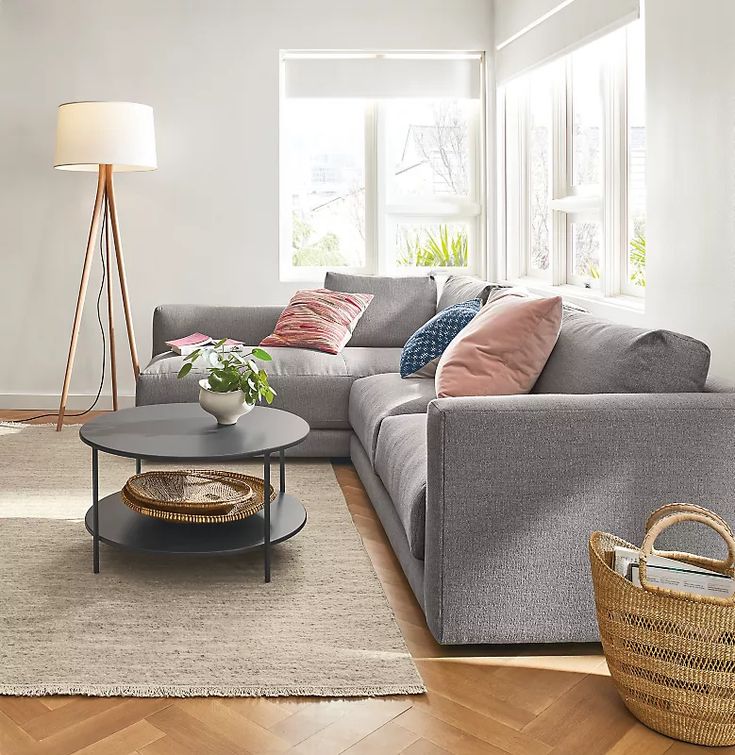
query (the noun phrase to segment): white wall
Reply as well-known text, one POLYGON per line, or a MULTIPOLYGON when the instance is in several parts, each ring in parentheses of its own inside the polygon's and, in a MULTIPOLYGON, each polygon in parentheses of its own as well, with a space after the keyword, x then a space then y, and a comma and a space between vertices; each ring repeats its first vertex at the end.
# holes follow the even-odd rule
MULTIPOLYGON (((95 186, 95 175, 58 172, 51 170, 57 104, 83 99, 133 100, 151 104, 156 112, 159 171, 117 176, 116 186, 139 351, 143 362, 149 357, 151 313, 157 303, 282 303, 297 287, 278 282, 278 50, 283 48, 348 49, 492 49, 491 0, 107 0, 1 0, 0 15, 0 343, 6 355, 0 362, 0 406, 54 406, 63 375, 70 328, 95 186)), ((91 282, 72 386, 77 404, 96 391, 101 347, 93 307, 100 275, 98 264, 91 282)), ((118 357, 122 393, 133 394, 133 384, 118 305, 118 357)))
POLYGON ((735 43, 735 3, 730 0, 708 0, 694 4, 689 0, 646 0, 648 156, 648 264, 647 321, 700 337, 713 348, 712 370, 735 379, 735 43))

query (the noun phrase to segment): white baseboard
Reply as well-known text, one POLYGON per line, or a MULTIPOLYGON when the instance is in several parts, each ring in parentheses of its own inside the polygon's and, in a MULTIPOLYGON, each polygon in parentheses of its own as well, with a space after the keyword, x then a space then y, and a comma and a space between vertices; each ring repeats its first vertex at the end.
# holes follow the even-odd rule
MULTIPOLYGON (((59 394, 0 394, 0 409, 29 410, 48 410, 57 411, 60 398, 59 394)), ((66 411, 79 411, 86 410, 92 403, 95 395, 78 394, 68 396, 66 411)), ((110 394, 102 393, 95 409, 103 410, 112 409, 112 399, 110 394)), ((135 406, 135 396, 131 394, 119 395, 119 408, 127 408, 135 406)))

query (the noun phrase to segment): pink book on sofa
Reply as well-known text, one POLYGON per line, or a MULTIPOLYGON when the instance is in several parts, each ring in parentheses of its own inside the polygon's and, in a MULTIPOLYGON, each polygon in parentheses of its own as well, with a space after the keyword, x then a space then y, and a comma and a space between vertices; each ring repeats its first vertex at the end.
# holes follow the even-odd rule
MULTIPOLYGON (((215 343, 214 339, 207 335, 198 332, 182 338, 169 341, 166 341, 166 345, 175 353, 182 356, 187 356, 197 349, 215 343)), ((227 339, 224 344, 226 350, 235 350, 242 346, 242 342, 232 339, 227 339)))

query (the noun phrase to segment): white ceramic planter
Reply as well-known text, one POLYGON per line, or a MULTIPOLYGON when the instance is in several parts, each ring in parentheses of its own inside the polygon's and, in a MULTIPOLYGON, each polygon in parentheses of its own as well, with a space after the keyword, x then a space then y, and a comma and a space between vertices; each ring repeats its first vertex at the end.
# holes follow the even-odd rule
POLYGON ((246 402, 245 394, 239 390, 226 393, 216 392, 211 390, 207 379, 203 379, 198 382, 200 387, 199 400, 200 406, 207 412, 214 416, 220 425, 234 425, 240 417, 250 412, 254 405, 246 402))

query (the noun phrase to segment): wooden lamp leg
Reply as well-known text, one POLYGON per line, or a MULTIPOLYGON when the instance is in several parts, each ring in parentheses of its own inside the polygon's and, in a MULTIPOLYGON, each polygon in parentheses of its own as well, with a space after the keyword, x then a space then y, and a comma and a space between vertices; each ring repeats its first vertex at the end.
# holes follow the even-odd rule
POLYGON ((115 201, 112 170, 112 166, 107 166, 106 175, 106 192, 109 204, 110 216, 122 297, 128 339, 134 375, 137 380, 140 371, 135 340, 127 286, 123 255, 118 220, 115 201))
POLYGON ((80 284, 73 323, 71 337, 57 422, 56 430, 60 432, 63 422, 77 344, 82 313, 85 300, 94 248, 100 223, 101 213, 105 192, 106 166, 100 165, 99 169, 97 189, 80 284))
MULTIPOLYGON (((117 381, 115 336, 112 294, 113 296, 112 283, 112 272, 109 237, 109 225, 105 237, 105 257, 106 279, 106 293, 108 309, 108 331, 109 343, 110 363, 113 411, 118 411, 118 388, 117 381)), ((109 204, 107 195, 105 195, 104 211, 105 211, 106 222, 109 223, 109 204)))

